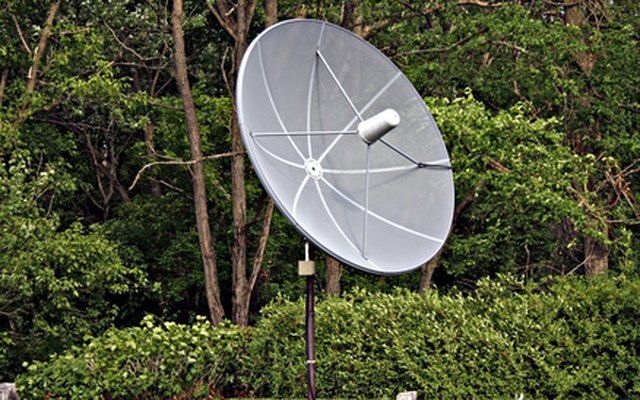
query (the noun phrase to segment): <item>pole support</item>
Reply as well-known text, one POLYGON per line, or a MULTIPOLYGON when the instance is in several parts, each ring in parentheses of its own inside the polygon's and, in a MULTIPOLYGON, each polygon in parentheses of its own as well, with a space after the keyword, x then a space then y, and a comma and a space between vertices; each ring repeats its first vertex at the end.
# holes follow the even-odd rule
POLYGON ((306 293, 305 316, 305 330, 307 377, 307 400, 316 400, 315 375, 315 369, 316 365, 314 343, 315 345, 315 302, 314 297, 315 285, 315 263, 309 259, 309 242, 305 240, 305 260, 298 263, 298 274, 306 278, 306 293))

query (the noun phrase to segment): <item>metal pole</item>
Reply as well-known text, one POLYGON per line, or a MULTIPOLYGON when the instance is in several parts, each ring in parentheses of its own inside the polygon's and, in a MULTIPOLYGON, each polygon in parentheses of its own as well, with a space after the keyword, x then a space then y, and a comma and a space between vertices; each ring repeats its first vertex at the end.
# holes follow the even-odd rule
POLYGON ((307 297, 306 302, 306 344, 307 366, 308 393, 307 396, 308 400, 316 400, 315 377, 315 358, 314 343, 315 339, 314 335, 315 329, 314 294, 314 276, 306 276, 306 293, 307 297))
POLYGON ((308 267, 303 269, 299 264, 299 274, 306 277, 306 303, 305 334, 307 365, 307 382, 308 386, 307 395, 308 400, 316 400, 315 375, 315 352, 314 348, 315 336, 315 314, 314 287, 315 267, 310 260, 309 253, 309 243, 305 240, 305 259, 304 263, 299 263, 308 267))

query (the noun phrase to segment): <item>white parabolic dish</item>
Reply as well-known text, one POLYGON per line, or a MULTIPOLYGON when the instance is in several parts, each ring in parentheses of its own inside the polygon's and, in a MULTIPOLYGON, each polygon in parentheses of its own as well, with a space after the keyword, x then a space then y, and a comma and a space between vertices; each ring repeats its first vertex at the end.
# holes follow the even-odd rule
POLYGON ((295 19, 279 23, 262 32, 249 46, 241 63, 237 84, 236 102, 240 128, 247 152, 260 180, 280 210, 307 239, 340 261, 367 272, 389 275, 407 272, 418 268, 434 256, 442 247, 450 229, 454 205, 454 189, 449 157, 437 126, 422 99, 402 72, 376 48, 347 30, 324 21, 295 19), (382 138, 369 145, 356 132, 360 123, 388 109, 397 111, 400 123, 382 138))

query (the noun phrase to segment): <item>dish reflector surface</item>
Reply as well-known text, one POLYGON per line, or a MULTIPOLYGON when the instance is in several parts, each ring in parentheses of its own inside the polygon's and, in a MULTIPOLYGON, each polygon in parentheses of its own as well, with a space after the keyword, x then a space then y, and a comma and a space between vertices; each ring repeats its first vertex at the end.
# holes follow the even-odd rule
POLYGON ((260 180, 280 210, 307 239, 342 262, 368 272, 390 275, 417 269, 434 256, 442 246, 450 229, 454 204, 454 189, 449 157, 437 126, 422 99, 402 72, 378 50, 354 34, 336 25, 316 20, 289 20, 274 25, 258 36, 245 52, 239 72, 236 97, 239 123, 245 147, 260 180), (388 109, 396 110, 401 122, 382 138, 369 145, 356 133, 359 123, 388 109))

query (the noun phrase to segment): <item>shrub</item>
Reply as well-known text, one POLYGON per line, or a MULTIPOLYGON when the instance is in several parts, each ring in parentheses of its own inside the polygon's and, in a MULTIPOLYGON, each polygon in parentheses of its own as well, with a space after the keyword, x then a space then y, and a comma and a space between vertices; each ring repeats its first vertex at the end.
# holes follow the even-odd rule
POLYGON ((217 328, 202 319, 189 326, 170 322, 158 323, 151 317, 146 317, 140 327, 110 330, 81 348, 77 347, 63 354, 51 357, 50 362, 37 362, 28 366, 27 371, 17 379, 20 395, 28 399, 95 399, 99 398, 116 399, 151 399, 179 397, 184 398, 206 398, 210 394, 235 384, 234 363, 242 358, 241 346, 246 342, 245 331, 227 325, 217 328))
POLYGON ((12 380, 19 371, 22 361, 43 358, 54 352, 61 351, 72 344, 81 343, 84 336, 100 334, 115 323, 124 311, 126 300, 137 296, 147 284, 145 273, 138 266, 124 262, 118 253, 118 245, 107 239, 97 228, 88 228, 77 222, 67 225, 63 224, 59 215, 49 212, 39 204, 41 198, 53 199, 72 190, 74 184, 62 165, 51 164, 39 171, 28 152, 14 152, 9 156, 0 158, 0 258, 0 381, 12 380))
MULTIPOLYGON (((388 294, 373 294, 360 290, 350 292, 343 298, 329 298, 317 304, 317 378, 319 395, 324 398, 389 398, 404 390, 418 390, 422 398, 512 398, 521 394, 528 398, 632 398, 640 396, 640 297, 640 279, 609 276, 589 279, 575 277, 555 280, 546 287, 529 286, 510 278, 480 281, 477 291, 471 295, 456 293, 445 295, 432 291, 423 296, 405 291, 388 294)), ((202 320, 191 326, 168 323, 157 325, 147 318, 142 327, 111 331, 87 345, 51 359, 48 363, 34 363, 17 381, 24 398, 99 398, 122 399, 163 398, 201 398, 212 388, 217 394, 280 398, 305 397, 304 304, 280 298, 266 308, 256 327, 244 331, 225 325, 217 329, 202 320)))
MULTIPOLYGON (((329 298, 317 306, 317 379, 320 396, 330 398, 391 398, 400 391, 418 390, 422 398, 511 398, 519 394, 535 398, 628 398, 640 396, 640 299, 640 280, 606 277, 592 280, 577 278, 559 280, 544 291, 537 291, 513 280, 481 281, 477 292, 470 296, 460 294, 446 295, 430 292, 424 297, 406 291, 393 294, 371 294, 355 291, 342 298, 329 298)), ((250 347, 251 373, 247 375, 256 396, 283 397, 303 397, 305 373, 303 332, 304 320, 303 303, 280 300, 267 308, 257 327, 250 347)))

